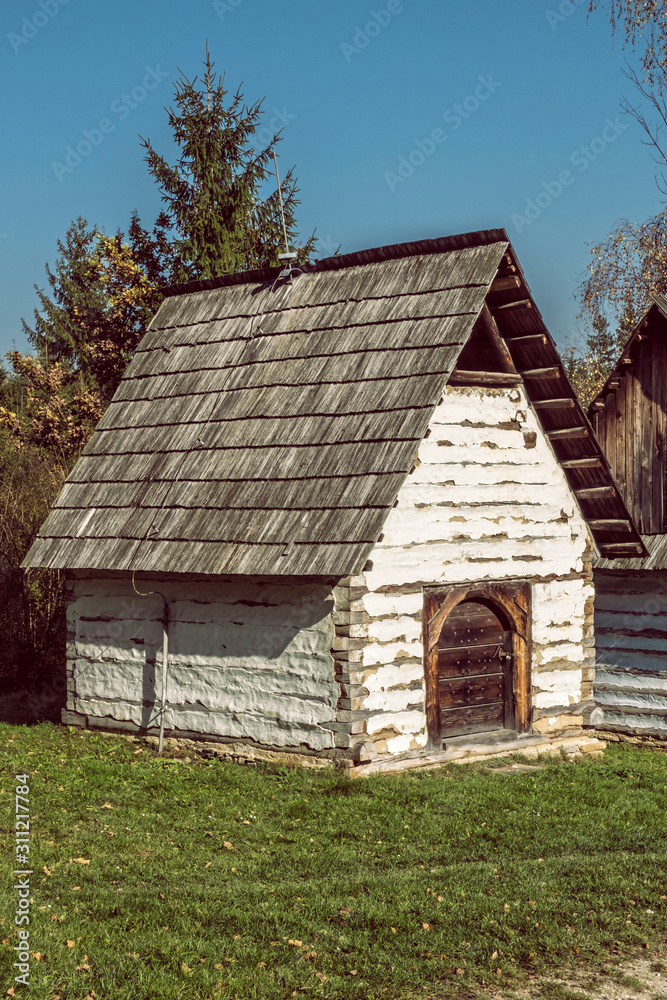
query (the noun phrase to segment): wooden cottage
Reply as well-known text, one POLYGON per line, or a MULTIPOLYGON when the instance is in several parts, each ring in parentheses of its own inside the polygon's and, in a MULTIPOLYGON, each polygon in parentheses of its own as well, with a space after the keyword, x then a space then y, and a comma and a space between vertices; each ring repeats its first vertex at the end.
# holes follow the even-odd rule
POLYGON ((593 551, 615 558, 643 547, 534 302, 504 229, 380 248, 327 259, 286 274, 273 268, 171 287, 109 406, 23 564, 63 569, 69 578, 68 723, 152 733, 162 721, 170 735, 218 739, 251 756, 253 747, 338 758, 365 770, 409 766, 500 746, 508 751, 570 737, 586 743, 582 729, 593 707, 593 551))
POLYGON ((595 620, 597 669, 595 687, 596 710, 593 721, 604 730, 617 730, 667 739, 667 300, 656 295, 655 302, 628 341, 612 374, 590 408, 591 419, 632 517, 640 532, 647 556, 612 560, 601 558, 595 561, 596 611, 595 620))

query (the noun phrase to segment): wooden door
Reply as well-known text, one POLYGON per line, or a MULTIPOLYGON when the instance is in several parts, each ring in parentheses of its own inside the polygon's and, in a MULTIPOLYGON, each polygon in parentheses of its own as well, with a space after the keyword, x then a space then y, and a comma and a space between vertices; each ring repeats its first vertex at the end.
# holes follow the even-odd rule
POLYGON ((443 740, 454 736, 503 729, 523 733, 530 732, 532 711, 530 660, 531 585, 528 580, 491 583, 480 582, 459 584, 446 588, 425 588, 422 632, 424 644, 425 702, 429 749, 442 749, 443 740))
POLYGON ((491 607, 473 600, 461 602, 450 612, 441 631, 438 643, 438 699, 442 738, 509 728, 513 721, 511 717, 511 637, 491 607))

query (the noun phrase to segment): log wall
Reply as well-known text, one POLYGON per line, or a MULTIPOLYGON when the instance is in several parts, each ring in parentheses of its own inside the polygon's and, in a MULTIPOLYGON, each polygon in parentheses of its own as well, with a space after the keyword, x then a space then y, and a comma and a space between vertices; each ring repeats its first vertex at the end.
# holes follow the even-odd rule
POLYGON ((595 618, 596 670, 594 691, 596 706, 594 720, 598 729, 615 731, 667 738, 667 571, 613 573, 595 571, 596 599, 595 618))
POLYGON ((336 669, 350 709, 358 714, 349 722, 348 745, 357 745, 363 758, 420 750, 427 745, 421 620, 424 587, 472 581, 530 580, 532 593, 532 731, 550 733, 582 725, 593 706, 593 593, 588 530, 549 443, 544 437, 522 389, 448 388, 415 458, 415 468, 407 478, 364 571, 336 590, 337 652, 336 669))
MULTIPOLYGON (((177 582, 142 580, 136 588, 142 591, 161 590, 169 604, 169 668, 165 724, 167 730, 253 741, 263 745, 324 750, 334 747, 335 715, 341 688, 334 682, 331 649, 334 637, 331 588, 319 584, 275 582, 246 578, 239 581, 177 582)), ((68 713, 89 724, 134 730, 155 730, 159 725, 162 672, 162 599, 157 595, 137 596, 129 579, 75 579, 71 579, 68 613, 68 713)))

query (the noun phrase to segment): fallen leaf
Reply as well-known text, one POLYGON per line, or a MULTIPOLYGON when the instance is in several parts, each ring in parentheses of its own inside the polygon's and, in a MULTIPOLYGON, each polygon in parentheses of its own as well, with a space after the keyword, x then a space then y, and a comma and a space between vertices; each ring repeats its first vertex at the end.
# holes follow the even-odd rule
POLYGON ((33 955, 34 959, 38 962, 40 962, 41 961, 43 957, 42 953, 38 952, 34 952, 33 955))
POLYGON ((72 887, 72 891, 78 891, 80 890, 80 886, 74 886, 76 887, 72 887))
POLYGON ((350 970, 350 975, 355 976, 357 975, 357 971, 356 969, 354 970, 350 970))
POLYGON ((101 807, 102 808, 109 809, 113 809, 114 807, 108 803, 104 803, 101 807))
POLYGON ((75 941, 71 940, 67 940, 67 947, 70 948, 74 948, 75 946, 75 941))
POLYGON ((395 927, 391 927, 391 932, 395 934, 397 933, 397 929, 395 927))
POLYGON ((139 953, 133 952, 129 952, 131 953, 127 953, 128 957, 137 958, 139 957, 139 953))
POLYGON ((440 902, 444 901, 444 897, 440 896, 437 897, 438 902, 440 902))
POLYGON ((223 967, 223 963, 216 963, 214 966, 215 969, 222 969, 223 967))
POLYGON ((314 951, 306 951, 302 956, 306 959, 313 959, 318 954, 314 951))
POLYGON ((491 959, 496 959, 498 956, 498 951, 494 951, 491 956, 491 959))
POLYGON ((69 859, 69 863, 75 863, 86 864, 86 865, 91 863, 89 859, 77 858, 73 859, 69 859))
POLYGON ((295 940, 289 939, 287 944, 297 947, 301 947, 302 945, 302 941, 300 940, 295 940))
POLYGON ((243 821, 243 825, 251 825, 250 821, 246 820, 243 821))
POLYGON ((506 912, 510 910, 510 906, 508 904, 504 904, 504 911, 506 912))
POLYGON ((186 974, 190 974, 192 970, 183 961, 181 964, 181 970, 185 972, 186 974))
POLYGON ((43 870, 47 875, 51 875, 53 873, 45 866, 44 865, 43 870))
POLYGON ((208 862, 206 862, 204 867, 207 868, 212 865, 210 861, 208 862))
POLYGON ((227 841, 223 841, 223 846, 228 850, 234 850, 233 845, 231 842, 227 841))
POLYGON ((257 963, 257 967, 264 968, 266 967, 266 963, 262 961, 261 961, 257 963))
POLYGON ((430 930, 430 923, 426 922, 422 922, 422 926, 423 930, 427 931, 430 930))
POLYGON ((315 971, 314 974, 319 981, 323 983, 327 980, 327 976, 319 971, 315 971))

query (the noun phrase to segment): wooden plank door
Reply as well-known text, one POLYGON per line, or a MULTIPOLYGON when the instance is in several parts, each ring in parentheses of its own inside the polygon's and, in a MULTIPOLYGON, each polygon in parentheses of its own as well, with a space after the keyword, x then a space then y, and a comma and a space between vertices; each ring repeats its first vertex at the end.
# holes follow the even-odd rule
POLYGON ((512 666, 511 662, 512 634, 506 631, 497 615, 485 604, 472 600, 465 600, 457 605, 447 617, 438 640, 438 700, 442 738, 479 733, 508 728, 512 723, 512 666))

